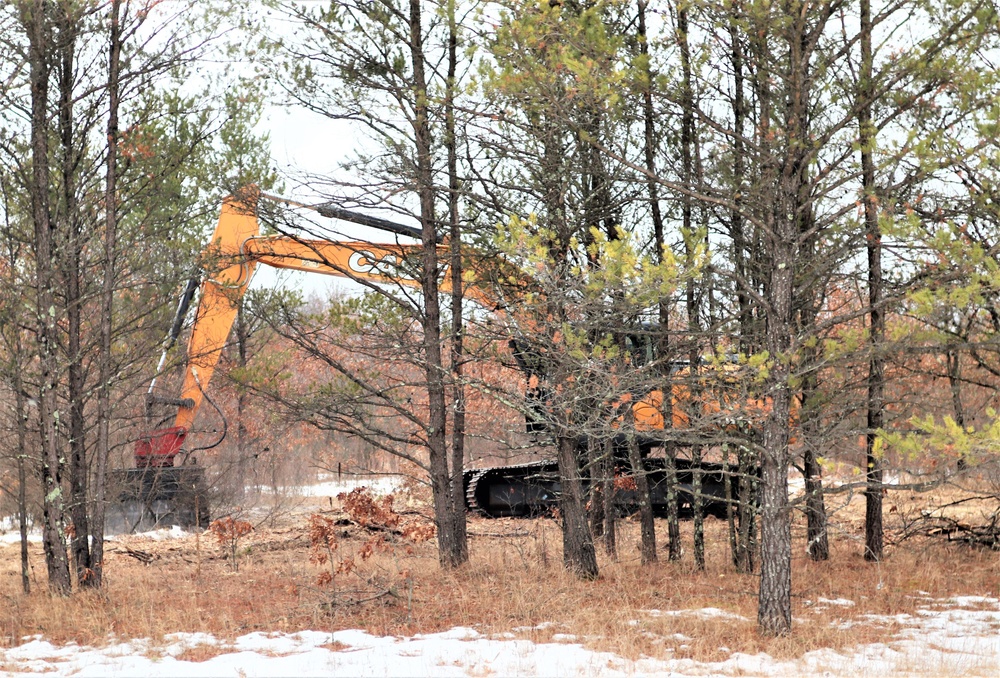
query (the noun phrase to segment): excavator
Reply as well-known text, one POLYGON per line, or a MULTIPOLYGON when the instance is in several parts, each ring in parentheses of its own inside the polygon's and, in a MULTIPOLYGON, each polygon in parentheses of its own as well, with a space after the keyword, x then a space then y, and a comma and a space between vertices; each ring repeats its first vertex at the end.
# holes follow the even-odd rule
MULTIPOLYGON (((109 516, 109 526, 121 522, 118 531, 129 531, 159 524, 208 525, 209 504, 204 487, 204 473, 185 448, 187 436, 203 401, 238 311, 238 306, 258 265, 344 277, 366 284, 421 285, 417 278, 407 273, 406 263, 422 255, 424 245, 307 239, 286 235, 262 236, 257 215, 258 200, 268 199, 314 210, 323 216, 344 220, 418 240, 423 236, 420 229, 329 205, 310 206, 250 189, 224 200, 219 221, 206 252, 222 264, 220 269, 201 283, 198 305, 189 340, 184 378, 179 399, 156 395, 154 378, 147 394, 147 417, 154 406, 177 407, 172 424, 142 434, 134 446, 134 468, 118 471, 119 501, 109 516)), ((535 462, 527 464, 471 469, 464 473, 467 507, 489 517, 537 515, 555 506, 560 491, 556 462, 535 462)), ((699 470, 706 511, 724 515, 728 501, 738 500, 737 489, 723 465, 702 462, 696 466, 678 458, 676 470, 682 506, 691 504, 694 471, 699 470)), ((632 403, 636 424, 650 430, 664 427, 658 399, 663 395, 656 391, 632 403)), ((165 342, 157 373, 161 373, 169 350, 177 339, 199 283, 195 279, 187 285, 165 342)), ((666 504, 666 473, 662 460, 647 459, 655 510, 664 512, 666 504)), ((496 313, 498 303, 479 285, 469 285, 462 294, 496 313)), ((624 483, 614 499, 625 511, 638 504, 634 490, 624 483)), ((516 338, 511 340, 512 352, 524 371, 530 371, 523 362, 516 338)), ((438 286, 442 293, 450 293, 450 278, 444 275, 438 286)), ((528 432, 539 433, 539 421, 528 419, 528 432)), ((448 246, 438 243, 442 261, 447 260, 448 246)), ((655 443, 649 438, 641 441, 644 454, 655 443)))

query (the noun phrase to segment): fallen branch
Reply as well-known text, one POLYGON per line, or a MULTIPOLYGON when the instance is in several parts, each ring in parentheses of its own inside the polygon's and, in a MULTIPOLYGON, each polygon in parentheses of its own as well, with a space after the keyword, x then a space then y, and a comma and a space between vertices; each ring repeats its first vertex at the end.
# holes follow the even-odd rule
POLYGON ((154 560, 159 558, 159 556, 145 551, 130 548, 126 546, 121 546, 123 547, 110 549, 111 552, 122 553, 136 559, 146 565, 149 565, 154 560))
POLYGON ((955 519, 942 516, 924 516, 910 524, 896 539, 897 543, 915 536, 922 536, 939 538, 943 537, 949 542, 958 542, 977 547, 1000 551, 1000 510, 992 515, 987 523, 975 525, 959 521, 955 519))

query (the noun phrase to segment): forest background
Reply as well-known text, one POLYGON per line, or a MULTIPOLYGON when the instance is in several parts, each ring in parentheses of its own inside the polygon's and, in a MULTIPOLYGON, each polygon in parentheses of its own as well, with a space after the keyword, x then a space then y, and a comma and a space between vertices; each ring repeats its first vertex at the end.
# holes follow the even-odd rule
MULTIPOLYGON (((240 10, 217 3, 30 0, 2 4, 0 155, 2 258, 3 505, 6 513, 42 529, 49 588, 59 595, 102 584, 107 473, 130 464, 132 444, 147 427, 144 398, 182 287, 222 266, 203 248, 223 197, 256 185, 420 226, 419 254, 388 271, 398 284, 367 286, 367 294, 310 299, 265 289, 245 296, 212 402, 195 426, 199 460, 219 479, 220 497, 235 507, 253 487, 296 483, 310 466, 410 473, 430 485, 441 566, 460 569, 468 557, 462 470, 472 464, 542 455, 559 459, 564 565, 583 579, 597 577, 596 538, 615 548, 610 490, 584 497, 583 476, 611 484, 610 449, 624 435, 634 481, 643 493, 637 439, 653 437, 660 457, 724 457, 760 498, 729 510, 733 567, 760 574, 758 622, 765 635, 791 630, 791 526, 793 509, 806 512, 810 558, 829 557, 824 470, 844 464, 858 473, 837 492, 864 491, 867 504, 863 556, 876 564, 884 557, 882 506, 884 493, 972 474, 995 496, 999 308, 997 7, 990 1, 818 1, 458 3, 423 2, 263 3, 240 10), (331 158, 329 171, 277 173, 259 117, 267 106, 301 107, 366 140, 350 158, 331 158), (681 388, 685 397, 659 399, 663 427, 641 431, 628 401, 681 388), (792 466, 806 478, 803 506, 789 505, 788 478, 792 466), (525 416, 547 432, 541 437, 525 434, 525 416)), ((258 217, 271 232, 342 240, 338 225, 262 200, 258 217)), ((656 537, 648 507, 641 502, 643 561, 656 568, 656 537)), ((174 348, 159 387, 169 392, 185 356, 174 348)), ((703 566, 704 548, 696 483, 693 556, 703 566)), ((669 516, 668 558, 680 558, 675 516, 669 516)))

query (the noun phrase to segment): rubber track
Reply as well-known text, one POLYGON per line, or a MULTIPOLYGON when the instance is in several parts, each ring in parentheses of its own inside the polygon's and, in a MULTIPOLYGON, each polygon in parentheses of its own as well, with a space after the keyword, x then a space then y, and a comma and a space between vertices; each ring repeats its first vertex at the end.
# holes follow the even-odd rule
POLYGON ((512 472, 516 473, 534 468, 541 470, 556 463, 551 460, 542 460, 510 465, 472 469, 466 472, 471 477, 466 484, 466 508, 488 517, 496 517, 488 507, 481 506, 477 498, 477 492, 480 481, 484 478, 496 472, 503 474, 500 478, 512 472))

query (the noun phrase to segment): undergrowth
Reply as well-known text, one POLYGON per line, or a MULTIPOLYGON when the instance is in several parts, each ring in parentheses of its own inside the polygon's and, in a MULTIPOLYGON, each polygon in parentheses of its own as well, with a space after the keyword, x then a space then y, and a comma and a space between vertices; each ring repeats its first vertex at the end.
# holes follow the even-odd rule
MULTIPOLYGON (((600 557, 601 577, 589 583, 575 579, 561 568, 561 536, 555 520, 469 519, 471 562, 456 571, 441 570, 426 515, 401 517, 387 505, 361 503, 361 509, 290 516, 282 526, 258 529, 243 536, 239 572, 233 570, 231 543, 213 547, 192 537, 160 542, 141 536, 120 537, 106 544, 105 589, 76 592, 68 598, 52 597, 44 588, 44 562, 40 547, 31 548, 34 590, 30 595, 21 594, 17 545, 0 547, 0 641, 9 646, 37 633, 55 643, 105 644, 113 639, 147 637, 157 640, 172 632, 207 632, 226 642, 251 631, 338 630, 357 627, 375 634, 430 633, 462 625, 487 633, 509 633, 536 641, 569 640, 636 659, 642 655, 718 661, 735 652, 766 652, 779 659, 797 657, 808 651, 884 641, 898 630, 892 623, 844 624, 871 615, 913 614, 930 599, 960 594, 998 595, 997 554, 927 539, 913 539, 891 548, 882 564, 866 563, 861 556, 860 525, 842 517, 833 533, 831 560, 817 564, 805 558, 803 527, 797 524, 793 563, 793 634, 786 638, 764 638, 756 631, 756 576, 736 574, 729 561, 725 524, 711 518, 706 524, 707 568, 697 572, 688 551, 680 562, 669 563, 661 543, 659 563, 643 567, 639 561, 639 527, 630 519, 621 523, 618 561, 600 557), (135 555, 152 556, 147 565, 135 555)), ((690 524, 684 524, 683 538, 690 545, 690 524)), ((658 536, 666 533, 665 525, 657 524, 658 536)))

